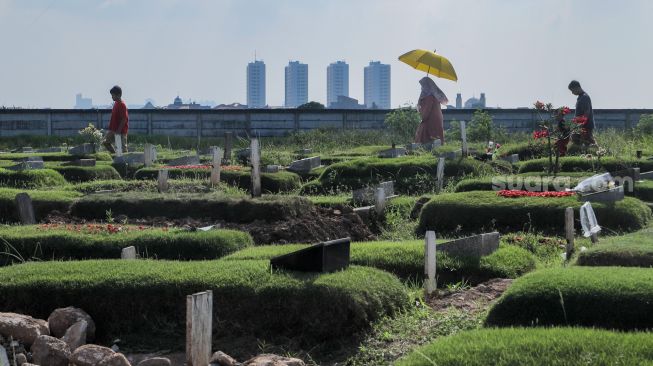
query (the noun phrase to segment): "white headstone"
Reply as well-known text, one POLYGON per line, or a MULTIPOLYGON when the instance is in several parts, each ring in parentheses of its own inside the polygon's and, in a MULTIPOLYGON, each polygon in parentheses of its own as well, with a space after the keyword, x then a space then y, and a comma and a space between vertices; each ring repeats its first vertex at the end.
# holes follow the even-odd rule
POLYGON ((427 295, 431 295, 435 291, 436 287, 436 278, 435 280, 436 272, 436 236, 434 231, 427 231, 425 237, 425 270, 427 277, 425 284, 426 290, 427 295))
POLYGON ((438 162, 437 169, 437 178, 436 176, 437 182, 437 192, 439 193, 442 189, 443 185, 444 173, 445 158, 444 157, 440 157, 438 162))
POLYGON ((148 143, 146 143, 144 149, 144 164, 147 168, 148 167, 152 166, 155 159, 156 152, 155 148, 152 144, 148 143))
POLYGON ((122 148, 122 139, 120 134, 116 134, 115 137, 115 146, 116 156, 121 157, 123 153, 122 148))
POLYGON ((260 165, 260 147, 259 142, 257 138, 253 138, 251 141, 251 146, 250 150, 251 154, 250 158, 252 170, 251 169, 252 189, 252 197, 261 197, 261 188, 260 165))
POLYGON ((581 206, 580 211, 580 219, 584 237, 590 237, 597 234, 601 231, 601 227, 599 226, 594 212, 592 206, 590 202, 587 202, 581 206))
POLYGON ((121 259, 136 259, 136 254, 137 256, 136 249, 134 246, 128 246, 130 247, 123 248, 121 252, 121 259))
POLYGON ((186 366, 208 366, 212 349, 212 324, 213 302, 212 290, 187 296, 186 321, 186 366))
POLYGON ((223 154, 222 150, 218 147, 214 147, 212 150, 212 167, 211 172, 210 181, 212 185, 217 185, 220 181, 220 173, 221 165, 223 154))
POLYGON ((385 210, 386 202, 386 197, 385 190, 383 187, 379 187, 376 191, 375 198, 375 209, 377 214, 382 215, 385 210))
POLYGON ((462 152, 464 156, 467 156, 468 152, 467 142, 466 133, 466 122, 464 121, 460 121, 461 136, 462 142, 462 152))
POLYGON ((161 193, 167 192, 169 188, 168 180, 169 172, 167 169, 163 169, 158 171, 158 179, 157 183, 158 191, 161 193))

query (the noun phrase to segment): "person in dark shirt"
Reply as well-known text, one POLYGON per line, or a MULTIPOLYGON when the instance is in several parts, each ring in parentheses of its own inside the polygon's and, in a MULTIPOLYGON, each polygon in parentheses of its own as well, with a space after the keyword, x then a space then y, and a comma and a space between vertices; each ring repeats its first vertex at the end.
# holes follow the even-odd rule
POLYGON ((575 110, 575 115, 577 120, 587 120, 583 123, 579 133, 575 133, 571 135, 573 143, 579 143, 585 145, 592 145, 596 143, 593 137, 594 121, 592 105, 590 96, 585 92, 578 81, 572 80, 568 87, 572 94, 577 95, 577 100, 575 110))
POLYGON ((109 91, 114 102, 109 126, 109 130, 103 142, 103 144, 108 151, 112 154, 116 152, 112 144, 115 140, 115 135, 120 133, 121 137, 122 152, 127 153, 127 137, 129 126, 128 108, 122 98, 122 90, 119 86, 115 86, 109 91))

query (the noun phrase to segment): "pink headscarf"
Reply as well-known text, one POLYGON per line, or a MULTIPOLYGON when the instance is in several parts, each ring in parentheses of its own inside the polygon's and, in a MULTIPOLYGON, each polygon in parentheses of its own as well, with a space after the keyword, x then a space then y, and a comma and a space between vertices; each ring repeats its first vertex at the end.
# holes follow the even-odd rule
POLYGON ((444 105, 448 105, 448 99, 446 96, 439 88, 431 78, 427 77, 423 77, 419 82, 421 85, 421 93, 419 99, 421 99, 429 95, 433 96, 437 99, 440 104, 444 105))

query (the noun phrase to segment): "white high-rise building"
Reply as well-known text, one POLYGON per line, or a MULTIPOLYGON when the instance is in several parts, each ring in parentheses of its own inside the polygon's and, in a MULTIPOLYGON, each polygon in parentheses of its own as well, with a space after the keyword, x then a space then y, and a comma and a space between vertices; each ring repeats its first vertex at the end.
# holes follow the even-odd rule
POLYGON ((368 66, 364 68, 364 102, 367 108, 391 109, 391 100, 390 96, 391 88, 391 79, 390 64, 382 64, 378 61, 372 61, 368 66))
POLYGON ((256 60, 253 62, 248 63, 247 70, 247 104, 248 108, 261 108, 266 106, 266 71, 264 61, 256 60))
POLYGON ((327 68, 327 107, 331 107, 332 104, 338 102, 338 96, 342 96, 349 97, 349 65, 343 61, 339 61, 330 64, 327 68))
POLYGON ((301 63, 298 61, 291 61, 285 68, 285 107, 290 108, 295 108, 308 102, 308 65, 301 63))
POLYGON ((93 108, 92 102, 92 98, 84 98, 81 93, 77 93, 79 94, 76 94, 76 103, 74 108, 77 109, 89 109, 93 108))

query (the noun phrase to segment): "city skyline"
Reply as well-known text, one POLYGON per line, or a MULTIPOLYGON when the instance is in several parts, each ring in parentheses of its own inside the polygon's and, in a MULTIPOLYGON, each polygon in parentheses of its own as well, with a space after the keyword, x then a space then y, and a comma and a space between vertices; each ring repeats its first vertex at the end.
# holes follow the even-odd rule
POLYGON ((0 106, 71 108, 75 94, 82 93, 99 105, 111 104, 108 88, 116 84, 123 86, 127 103, 141 103, 147 98, 169 101, 178 93, 192 100, 215 100, 219 103, 246 102, 246 84, 243 80, 243 67, 255 57, 267 60, 267 104, 278 106, 285 102, 283 65, 294 58, 310 65, 308 94, 311 100, 327 102, 325 69, 332 60, 345 59, 350 66, 350 97, 363 100, 363 66, 376 59, 392 67, 392 107, 416 102, 419 92, 418 80, 425 75, 396 60, 399 55, 416 48, 434 49, 451 60, 459 76, 458 83, 433 78, 451 100, 460 92, 470 96, 484 92, 493 97, 487 107, 529 107, 536 99, 572 107, 575 100, 566 87, 571 79, 579 80, 592 97, 595 108, 643 108, 652 106, 646 92, 653 79, 648 62, 653 54, 653 45, 645 34, 653 34, 653 25, 647 18, 653 11, 653 1, 629 0, 618 4, 605 0, 552 0, 547 2, 506 0, 416 1, 410 5, 387 0, 350 2, 335 0, 327 2, 306 2, 287 0, 275 2, 258 1, 142 0, 137 2, 121 0, 36 0, 30 1, 0 0, 0 33, 5 34, 3 47, 9 51, 0 60, 0 106), (117 52, 128 56, 116 60, 117 52))

